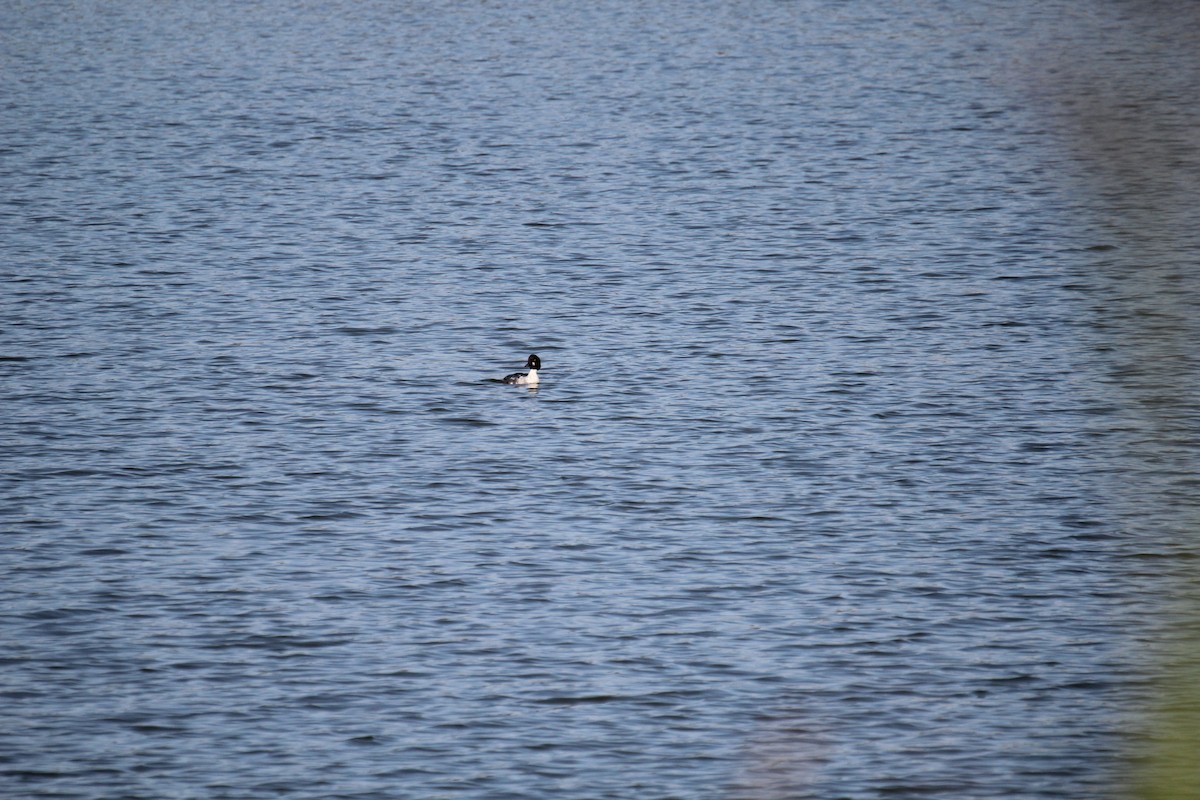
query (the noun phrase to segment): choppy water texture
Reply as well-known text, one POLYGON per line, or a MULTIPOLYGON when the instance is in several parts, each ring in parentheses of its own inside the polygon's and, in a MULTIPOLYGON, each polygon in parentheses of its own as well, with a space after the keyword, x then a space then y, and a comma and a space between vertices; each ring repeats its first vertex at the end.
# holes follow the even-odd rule
POLYGON ((130 3, 8 2, 0 10, 0 210, 3 570, 0 669, 0 790, 8 798, 1082 798, 1111 794, 1155 666, 1157 630, 1193 557, 1197 489, 1198 103, 1194 10, 1118 3, 562 2, 130 3), (539 353, 545 382, 535 391, 493 382, 539 353))

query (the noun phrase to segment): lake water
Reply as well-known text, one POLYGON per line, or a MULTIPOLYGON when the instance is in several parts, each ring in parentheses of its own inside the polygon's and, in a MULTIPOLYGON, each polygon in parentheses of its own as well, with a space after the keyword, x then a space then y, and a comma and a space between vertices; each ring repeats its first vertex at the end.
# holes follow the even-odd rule
POLYGON ((921 798, 1092 798, 1117 794, 1182 582, 1195 570, 1199 437, 1200 74, 1196 9, 1126 3, 627 2, 7 2, 0 10, 0 382, 0 523, 4 530, 0 613, 0 793, 11 798, 921 798), (544 361, 537 390, 497 384, 532 352, 544 361))

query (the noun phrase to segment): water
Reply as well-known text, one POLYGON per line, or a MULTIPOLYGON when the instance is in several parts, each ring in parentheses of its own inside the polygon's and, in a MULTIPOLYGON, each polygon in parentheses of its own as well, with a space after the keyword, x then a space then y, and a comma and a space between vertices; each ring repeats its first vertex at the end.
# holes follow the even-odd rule
POLYGON ((1197 71, 1189 25, 1133 5, 1068 3, 848 5, 833 2, 150 4, 8 3, 0 13, 4 87, 0 118, 4 569, 0 665, 0 789, 11 798, 1076 798, 1116 793, 1178 582, 1194 568, 1197 473, 1197 71), (496 384, 533 351, 545 362, 538 390, 496 384))

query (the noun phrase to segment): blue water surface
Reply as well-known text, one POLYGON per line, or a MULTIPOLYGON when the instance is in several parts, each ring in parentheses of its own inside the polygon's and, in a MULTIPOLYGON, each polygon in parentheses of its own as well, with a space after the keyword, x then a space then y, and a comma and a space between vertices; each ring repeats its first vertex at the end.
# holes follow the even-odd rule
POLYGON ((1118 796, 1180 583, 1195 568, 1197 524, 1200 102, 1194 12, 1118 3, 627 2, 129 2, 7 3, 0 10, 0 408, 0 794, 14 798, 556 798, 870 799, 1071 798, 1118 796), (532 352, 544 361, 538 389, 497 384, 532 352))

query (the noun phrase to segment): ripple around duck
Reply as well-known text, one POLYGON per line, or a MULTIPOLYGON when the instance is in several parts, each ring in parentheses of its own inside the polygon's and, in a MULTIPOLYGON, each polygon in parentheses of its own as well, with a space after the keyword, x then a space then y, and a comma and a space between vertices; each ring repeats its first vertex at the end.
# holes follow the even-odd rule
POLYGON ((504 8, 358 6, 328 15, 262 6, 162 14, 29 5, 0 12, 12 47, 0 175, 5 185, 0 347, 0 518, 6 533, 0 673, 0 791, 13 796, 395 797, 1054 797, 1111 795, 1126 733, 1154 671, 1146 620, 1172 620, 1164 601, 1195 566, 1196 461, 1194 228, 1174 208, 1191 208, 1195 66, 1173 30, 1146 16, 1076 18, 1068 3, 1019 4, 1007 12, 831 8, 819 3, 714 7, 683 0, 654 7, 596 4, 517 15, 504 8), (1162 123, 1138 129, 1120 101, 1089 117, 1095 87, 1161 86, 1136 116, 1162 123), (536 390, 493 382, 539 352, 546 380, 536 390))

